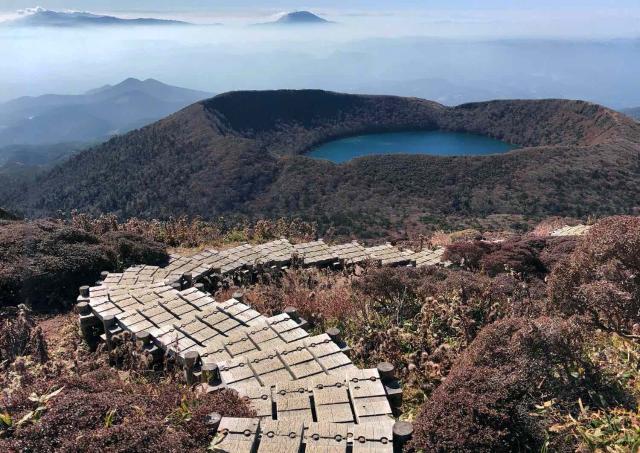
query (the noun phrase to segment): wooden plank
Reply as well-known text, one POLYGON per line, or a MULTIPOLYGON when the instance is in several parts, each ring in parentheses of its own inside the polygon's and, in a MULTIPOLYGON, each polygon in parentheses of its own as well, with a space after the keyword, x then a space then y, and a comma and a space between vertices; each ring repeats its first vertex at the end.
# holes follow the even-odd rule
POLYGON ((263 420, 260 425, 261 437, 258 453, 299 453, 302 447, 304 426, 301 421, 291 420, 263 420))
POLYGON ((218 452, 241 453, 253 453, 257 440, 259 421, 257 418, 239 418, 223 417, 217 430, 215 438, 212 444, 218 452))
POLYGON ((346 453, 348 445, 348 431, 353 428, 346 424, 340 424, 324 422, 316 422, 307 424, 307 428, 305 431, 305 443, 306 445, 305 452, 316 453, 346 453))

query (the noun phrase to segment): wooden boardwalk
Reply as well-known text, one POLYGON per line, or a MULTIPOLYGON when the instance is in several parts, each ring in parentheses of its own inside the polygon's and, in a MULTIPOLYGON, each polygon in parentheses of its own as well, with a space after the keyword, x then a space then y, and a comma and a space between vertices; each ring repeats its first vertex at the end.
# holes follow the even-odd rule
MULTIPOLYGON (((216 273, 226 273, 263 266, 286 266, 296 260, 306 266, 321 266, 338 263, 351 264, 374 259, 383 265, 415 265, 429 261, 418 254, 398 249, 388 244, 368 249, 355 242, 338 246, 328 246, 321 241, 292 245, 285 239, 255 246, 247 244, 221 252, 207 250, 191 257, 173 256, 167 267, 134 266, 121 273, 104 273, 97 287, 81 287, 77 308, 83 333, 88 340, 97 332, 110 349, 115 337, 128 332, 144 351, 157 358, 165 354, 175 358, 183 368, 188 383, 209 392, 229 388, 244 396, 256 412, 256 419, 222 418, 217 427, 216 446, 220 451, 241 452, 337 452, 394 452, 394 431, 401 404, 402 391, 389 364, 380 364, 378 368, 360 369, 351 362, 348 346, 341 341, 335 329, 319 335, 310 335, 305 328, 307 323, 291 310, 268 318, 245 303, 241 294, 223 302, 216 301, 198 282, 216 273)), ((396 448, 407 439, 406 425, 399 438, 396 434, 396 448)), ((426 265, 437 264, 437 255, 426 265)))
POLYGON ((563 236, 583 236, 592 227, 588 225, 576 225, 574 226, 565 226, 554 231, 550 233, 550 236, 562 237, 563 236))

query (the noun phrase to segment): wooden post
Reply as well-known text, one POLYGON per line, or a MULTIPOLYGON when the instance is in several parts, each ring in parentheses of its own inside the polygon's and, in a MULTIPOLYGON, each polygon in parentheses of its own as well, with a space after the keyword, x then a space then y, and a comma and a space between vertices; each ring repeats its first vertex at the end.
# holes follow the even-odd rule
POLYGON ((327 335, 331 338, 332 342, 333 340, 336 344, 340 345, 342 342, 341 332, 340 329, 336 328, 330 328, 326 331, 327 335))
POLYGON ((395 367, 390 363, 386 362, 382 362, 377 365, 377 369, 379 373, 385 389, 385 391, 395 417, 401 415, 403 400, 403 392, 402 387, 395 377, 395 367))
POLYGON ((216 363, 206 363, 202 365, 202 372, 201 379, 202 383, 214 386, 220 382, 219 368, 216 363))
POLYGON ((83 298, 89 298, 89 295, 90 287, 85 285, 86 286, 81 286, 79 289, 80 296, 83 298))
POLYGON ((150 345, 151 341, 151 336, 149 332, 147 331, 141 331, 136 334, 136 338, 138 345, 140 349, 144 349, 150 345))
POLYGON ((89 303, 85 301, 82 301, 75 305, 75 310, 79 317, 79 323, 81 334, 84 340, 88 345, 91 350, 94 350, 98 342, 95 330, 95 328, 98 323, 97 317, 91 312, 89 303))
POLYGON ((217 431, 220 424, 222 418, 221 414, 217 413, 218 412, 213 412, 208 415, 206 419, 206 424, 210 435, 215 435, 217 431))
POLYGON ((297 309, 294 307, 289 306, 284 309, 284 313, 286 314, 292 319, 297 322, 299 322, 300 318, 297 309))
POLYGON ((198 352, 194 351, 187 351, 184 355, 184 371, 187 385, 193 385, 195 380, 194 377, 194 369, 196 365, 199 358, 198 352))
POLYGON ((184 282, 183 289, 187 289, 192 287, 193 285, 193 277, 191 273, 187 273, 183 274, 183 280, 184 282))
POLYGON ((395 369, 391 363, 386 362, 382 362, 377 365, 377 369, 384 384, 392 381, 396 378, 394 373, 395 369))
POLYGON ((414 431, 413 426, 410 422, 402 421, 396 421, 393 426, 393 434, 394 452, 402 452, 404 448, 408 443, 411 439, 414 431))
POLYGON ((111 330, 115 325, 116 321, 114 315, 105 315, 102 320, 104 329, 107 348, 110 352, 112 349, 112 334, 111 330))

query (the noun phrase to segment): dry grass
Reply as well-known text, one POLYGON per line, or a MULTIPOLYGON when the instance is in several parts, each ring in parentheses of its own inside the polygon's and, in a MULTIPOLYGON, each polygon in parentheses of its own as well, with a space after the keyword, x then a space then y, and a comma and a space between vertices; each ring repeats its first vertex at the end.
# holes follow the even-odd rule
POLYGON ((84 214, 73 213, 70 222, 74 226, 88 232, 99 235, 111 231, 123 231, 137 234, 149 239, 174 247, 196 249, 208 246, 219 246, 224 244, 242 242, 261 242, 285 237, 295 240, 308 240, 316 237, 316 227, 312 224, 296 219, 259 220, 253 223, 229 220, 222 217, 211 221, 205 221, 198 217, 191 218, 183 216, 166 220, 147 220, 133 217, 121 223, 115 215, 105 214, 95 217, 84 214))

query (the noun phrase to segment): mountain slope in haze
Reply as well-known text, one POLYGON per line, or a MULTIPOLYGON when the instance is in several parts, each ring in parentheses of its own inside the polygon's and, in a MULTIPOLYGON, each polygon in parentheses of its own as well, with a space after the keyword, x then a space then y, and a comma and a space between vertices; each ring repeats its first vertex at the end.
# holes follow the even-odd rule
POLYGON ((635 107, 637 108, 630 108, 622 110, 622 114, 623 113, 629 116, 638 120, 640 120, 640 107, 635 107))
POLYGON ((81 142, 102 141, 115 134, 120 134, 153 122, 199 100, 211 96, 208 93, 170 86, 152 79, 142 81, 130 78, 114 86, 108 85, 88 92, 82 95, 46 95, 35 97, 23 97, 0 104, 0 147, 18 144, 37 145, 67 142, 81 142))
POLYGON ((75 143, 62 143, 46 145, 11 145, 0 148, 0 175, 7 175, 18 178, 30 178, 35 176, 35 175, 60 163, 81 150, 90 146, 88 143, 77 142, 75 143))
POLYGON ((147 26, 170 25, 190 25, 189 23, 181 21, 150 18, 138 18, 130 19, 104 15, 93 14, 88 12, 72 11, 54 11, 39 7, 23 10, 20 16, 14 19, 1 23, 4 25, 16 27, 74 27, 97 26, 132 26, 142 25, 147 26))
POLYGON ((451 108, 425 100, 387 96, 359 96, 311 90, 227 93, 195 104, 163 120, 79 154, 40 178, 35 184, 4 196, 6 207, 39 215, 75 209, 90 213, 113 212, 121 216, 165 217, 182 214, 199 215, 206 218, 234 214, 256 217, 298 216, 319 223, 322 230, 332 228, 342 234, 376 235, 394 228, 425 228, 424 219, 442 219, 454 216, 471 218, 493 214, 518 214, 528 216, 564 215, 577 217, 634 211, 640 204, 636 190, 640 185, 640 125, 621 114, 588 102, 557 100, 480 102, 451 108), (448 157, 421 155, 382 155, 359 158, 340 165, 303 156, 313 146, 339 137, 376 132, 437 129, 483 134, 520 145, 522 149, 499 155, 448 157))

